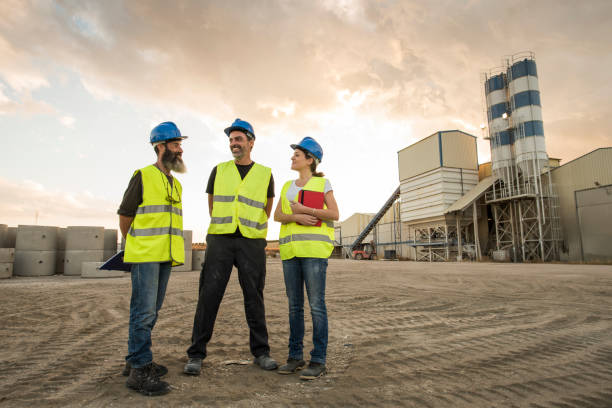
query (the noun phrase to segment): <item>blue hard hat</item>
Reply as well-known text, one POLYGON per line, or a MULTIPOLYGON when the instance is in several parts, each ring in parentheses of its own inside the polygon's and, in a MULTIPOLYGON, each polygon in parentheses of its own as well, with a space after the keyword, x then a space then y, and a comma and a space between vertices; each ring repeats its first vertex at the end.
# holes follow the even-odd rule
POLYGON ((226 128, 224 131, 228 137, 232 131, 237 130, 245 132, 249 138, 255 139, 255 135, 254 130, 250 123, 237 117, 230 127, 226 128))
POLYGON ((174 122, 163 122, 153 128, 150 134, 150 143, 154 143, 165 142, 170 140, 179 139, 186 139, 188 136, 182 136, 180 131, 174 122))
POLYGON ((312 137, 306 136, 297 144, 291 144, 290 147, 295 150, 296 148, 300 148, 313 156, 320 162, 322 161, 323 153, 322 147, 312 137))

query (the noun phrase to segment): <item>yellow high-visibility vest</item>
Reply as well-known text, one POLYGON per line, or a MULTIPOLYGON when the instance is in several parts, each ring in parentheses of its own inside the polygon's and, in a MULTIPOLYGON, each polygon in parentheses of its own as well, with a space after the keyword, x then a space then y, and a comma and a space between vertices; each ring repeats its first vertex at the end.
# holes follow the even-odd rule
POLYGON ((218 164, 215 179, 213 197, 213 207, 210 226, 208 230, 208 234, 230 234, 235 232, 237 227, 245 238, 259 239, 265 239, 267 235, 268 216, 265 210, 268 202, 267 194, 271 173, 270 168, 254 163, 244 179, 241 178, 234 160, 218 164))
MULTIPOLYGON (((279 240, 279 247, 281 259, 286 260, 294 257, 317 258, 328 258, 333 251, 334 229, 332 221, 323 221, 320 226, 306 226, 298 224, 294 222, 281 225, 279 240)), ((302 189, 311 191, 324 192, 325 184, 325 178, 319 177, 312 177, 302 189)), ((292 214, 290 203, 286 196, 287 191, 293 181, 289 181, 284 184, 281 194, 282 209, 285 214, 292 214)))
POLYGON ((166 176, 154 164, 139 170, 142 176, 143 200, 137 209, 135 217, 127 234, 124 257, 124 262, 131 263, 166 262, 171 261, 173 266, 182 265, 185 260, 182 208, 181 200, 182 194, 182 187, 178 179, 174 178, 172 186, 166 176))

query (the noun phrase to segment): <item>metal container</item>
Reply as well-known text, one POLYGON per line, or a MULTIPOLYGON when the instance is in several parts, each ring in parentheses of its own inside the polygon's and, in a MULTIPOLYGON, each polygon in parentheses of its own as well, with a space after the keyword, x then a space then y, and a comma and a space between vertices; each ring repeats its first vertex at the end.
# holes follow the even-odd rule
POLYGON ((15 259, 13 273, 17 276, 50 276, 55 274, 56 250, 48 251, 15 250, 15 259))
POLYGON ((17 234, 15 246, 16 251, 56 251, 57 245, 57 241, 58 227, 49 226, 27 225, 19 225, 17 228, 17 234))
POLYGON ((64 275, 71 276, 77 276, 81 275, 82 267, 82 262, 103 262, 104 250, 66 250, 65 254, 64 267, 64 275))
POLYGON ((0 261, 0 279, 7 279, 12 277, 13 273, 13 263, 1 263, 0 261))
POLYGON ((104 227, 93 227, 69 226, 66 230, 66 251, 104 250, 104 227))

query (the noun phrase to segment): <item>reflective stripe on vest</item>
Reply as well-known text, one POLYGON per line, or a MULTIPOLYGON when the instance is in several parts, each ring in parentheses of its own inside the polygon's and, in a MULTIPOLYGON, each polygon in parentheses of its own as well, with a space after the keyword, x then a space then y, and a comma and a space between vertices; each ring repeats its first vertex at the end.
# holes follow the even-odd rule
POLYGON ((143 191, 142 202, 137 209, 134 219, 126 237, 126 244, 124 258, 125 263, 172 262, 172 266, 183 265, 185 258, 181 197, 182 193, 182 186, 178 180, 174 177, 172 186, 165 175, 156 166, 152 165, 139 170, 141 174, 143 191))
MULTIPOLYGON (((333 247, 334 233, 333 222, 329 221, 323 221, 320 226, 306 226, 295 223, 282 224, 280 233, 279 242, 280 255, 282 260, 290 259, 294 257, 315 258, 328 258, 331 254, 333 247)), ((324 192, 325 184, 325 179, 320 177, 312 177, 302 189, 305 190, 324 192)), ((288 181, 283 187, 281 194, 282 211, 286 214, 292 214, 291 207, 286 195, 289 188, 292 182, 288 181)))
POLYGON ((243 236, 249 238, 261 238, 265 239, 267 234, 268 218, 265 211, 267 203, 267 192, 272 170, 255 162, 243 180, 241 178, 234 160, 218 164, 215 179, 213 197, 213 207, 210 226, 208 230, 208 234, 233 234, 238 227, 243 236))

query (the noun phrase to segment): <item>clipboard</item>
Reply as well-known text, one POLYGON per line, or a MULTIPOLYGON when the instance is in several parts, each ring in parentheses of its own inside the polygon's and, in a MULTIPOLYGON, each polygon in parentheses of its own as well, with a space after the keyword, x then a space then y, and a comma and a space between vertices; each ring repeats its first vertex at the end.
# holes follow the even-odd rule
POLYGON ((121 271, 130 272, 131 270, 131 264, 127 264, 123 262, 124 256, 124 250, 122 250, 116 254, 106 261, 103 265, 98 268, 101 270, 117 270, 121 271))
MULTIPOLYGON (((325 197, 323 192, 319 192, 307 190, 300 190, 298 194, 298 199, 297 201, 305 206, 316 209, 324 209, 324 201, 325 197)), ((322 221, 319 219, 315 226, 321 226, 322 221)))

